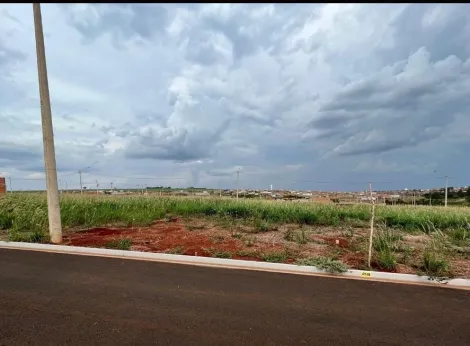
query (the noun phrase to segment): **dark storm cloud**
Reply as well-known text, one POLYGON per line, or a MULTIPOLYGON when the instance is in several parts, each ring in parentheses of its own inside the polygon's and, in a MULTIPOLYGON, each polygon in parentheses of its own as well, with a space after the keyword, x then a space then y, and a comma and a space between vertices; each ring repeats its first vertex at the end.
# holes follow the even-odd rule
POLYGON ((405 59, 419 48, 424 46, 435 60, 441 60, 446 58, 450 55, 454 55, 462 60, 466 60, 470 54, 470 46, 461 42, 467 41, 470 34, 470 26, 468 25, 470 18, 470 4, 415 4, 411 4, 393 21, 392 26, 394 33, 395 42, 394 46, 388 49, 379 49, 377 52, 387 64, 400 60, 405 59))
POLYGON ((137 135, 133 138, 133 142, 126 148, 125 155, 127 158, 142 159, 152 159, 169 160, 179 162, 191 161, 206 158, 210 156, 218 142, 219 142, 224 131, 228 128, 230 121, 226 121, 218 128, 212 132, 201 130, 197 131, 182 129, 178 131, 167 129, 160 133, 156 133, 152 128, 144 133, 137 135))
POLYGON ((369 77, 346 86, 320 108, 319 117, 310 122, 310 127, 317 130, 317 138, 327 139, 337 146, 336 153, 345 156, 384 152, 400 148, 416 146, 423 142, 434 139, 441 135, 436 129, 443 129, 452 124, 456 116, 470 111, 466 96, 470 91, 470 61, 463 62, 453 55, 435 63, 430 63, 430 56, 426 50, 421 48, 409 58, 406 64, 400 63, 401 69, 386 69, 369 77))
POLYGON ((0 39, 0 105, 4 107, 15 102, 26 94, 17 83, 10 77, 13 70, 18 68, 25 60, 27 56, 26 54, 18 50, 7 47, 0 39))
POLYGON ((41 152, 39 148, 32 146, 28 146, 15 143, 7 142, 0 142, 0 160, 7 162, 23 162, 29 160, 36 160, 41 158, 41 152))

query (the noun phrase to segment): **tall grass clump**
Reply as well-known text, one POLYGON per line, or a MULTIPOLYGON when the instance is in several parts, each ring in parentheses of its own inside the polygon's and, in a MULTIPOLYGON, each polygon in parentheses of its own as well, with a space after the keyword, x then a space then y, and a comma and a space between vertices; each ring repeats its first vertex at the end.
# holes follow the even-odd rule
POLYGON ((398 242, 402 238, 392 230, 387 228, 383 229, 378 230, 374 239, 372 245, 374 249, 377 253, 377 263, 380 268, 388 270, 394 270, 397 265, 397 259, 395 253, 399 248, 398 242))

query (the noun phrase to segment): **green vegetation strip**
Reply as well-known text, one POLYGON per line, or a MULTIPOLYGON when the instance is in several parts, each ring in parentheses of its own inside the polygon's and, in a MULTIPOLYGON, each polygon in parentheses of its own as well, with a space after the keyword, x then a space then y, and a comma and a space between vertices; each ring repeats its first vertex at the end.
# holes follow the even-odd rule
MULTIPOLYGON (((163 218, 168 214, 182 216, 206 216, 236 219, 254 219, 262 231, 269 231, 268 224, 296 223, 297 224, 335 226, 345 223, 369 220, 370 207, 366 205, 329 205, 310 203, 301 203, 245 200, 225 200, 206 198, 162 198, 147 196, 124 197, 114 196, 61 196, 61 218, 64 227, 92 227, 113 224, 124 224, 128 226, 150 225, 154 220, 163 218)), ((461 207, 389 206, 376 206, 376 221, 385 223, 389 227, 396 227, 407 230, 422 230, 423 225, 431 224, 440 229, 467 227, 470 216, 470 209, 461 207)), ((45 195, 31 194, 13 194, 0 197, 0 229, 34 232, 47 230, 47 204, 45 195)))

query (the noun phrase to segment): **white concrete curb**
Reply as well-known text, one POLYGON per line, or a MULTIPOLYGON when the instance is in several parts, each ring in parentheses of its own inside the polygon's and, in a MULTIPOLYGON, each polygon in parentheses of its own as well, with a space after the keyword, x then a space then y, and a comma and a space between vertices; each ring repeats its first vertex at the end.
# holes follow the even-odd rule
POLYGON ((295 274, 331 276, 341 278, 350 278, 380 281, 426 284, 428 285, 470 289, 470 280, 466 279, 454 279, 439 282, 430 280, 427 276, 421 276, 409 274, 402 274, 371 271, 365 271, 352 269, 342 274, 331 274, 312 266, 300 266, 296 265, 242 260, 212 258, 208 257, 179 255, 133 251, 83 247, 45 244, 0 241, 0 248, 40 251, 69 254, 85 255, 147 260, 179 264, 183 264, 240 269, 278 272, 295 274))

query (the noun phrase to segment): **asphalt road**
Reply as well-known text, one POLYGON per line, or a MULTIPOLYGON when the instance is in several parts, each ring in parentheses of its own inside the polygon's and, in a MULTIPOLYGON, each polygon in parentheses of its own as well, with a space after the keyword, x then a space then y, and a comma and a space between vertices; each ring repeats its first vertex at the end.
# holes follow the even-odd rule
POLYGON ((140 261, 0 249, 0 345, 202 345, 461 345, 470 345, 470 291, 306 276, 179 265, 140 261))

